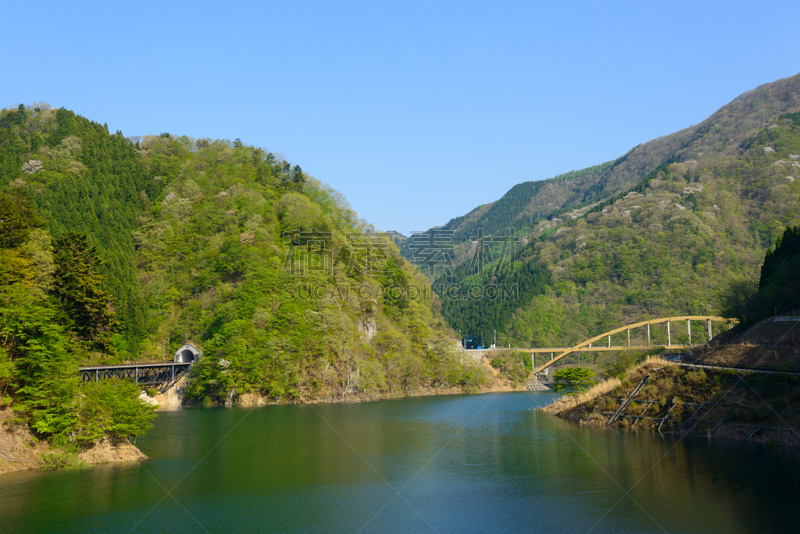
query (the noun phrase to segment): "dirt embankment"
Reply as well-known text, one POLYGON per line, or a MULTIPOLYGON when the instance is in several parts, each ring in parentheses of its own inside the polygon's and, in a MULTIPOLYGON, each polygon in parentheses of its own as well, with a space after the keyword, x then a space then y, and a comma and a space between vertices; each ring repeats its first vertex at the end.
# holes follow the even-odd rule
POLYGON ((800 372, 800 317, 784 317, 771 318, 760 322, 744 332, 734 336, 719 336, 723 339, 713 341, 707 346, 688 355, 684 360, 689 363, 750 369, 800 372))
POLYGON ((68 455, 50 446, 47 442, 35 439, 24 425, 14 424, 10 420, 15 416, 10 409, 0 410, 0 475, 15 471, 34 469, 42 469, 62 467, 66 465, 76 466, 115 462, 130 462, 147 460, 146 456, 133 445, 127 442, 114 444, 105 439, 90 448, 80 452, 77 456, 73 455, 68 455))
MULTIPOLYGON (((578 397, 565 397, 542 410, 581 423, 637 428, 649 428, 660 432, 744 440, 800 446, 800 377, 792 375, 690 368, 654 358, 628 371, 618 383, 606 382, 578 397)), ((800 373, 800 317, 775 317, 761 322, 743 332, 737 329, 723 333, 706 346, 683 357, 681 362, 722 367, 800 373)))
POLYGON ((607 425, 629 428, 643 428, 665 433, 745 440, 762 443, 800 446, 800 413, 797 409, 800 404, 800 385, 796 377, 784 375, 697 370, 654 359, 629 371, 618 384, 600 384, 592 394, 587 394, 576 400, 566 399, 544 408, 546 412, 584 424, 607 425))
POLYGON ((526 391, 525 384, 515 384, 502 376, 502 373, 491 365, 490 360, 491 353, 486 353, 482 356, 481 367, 486 373, 486 382, 482 388, 482 392, 498 392, 521 391, 526 391))

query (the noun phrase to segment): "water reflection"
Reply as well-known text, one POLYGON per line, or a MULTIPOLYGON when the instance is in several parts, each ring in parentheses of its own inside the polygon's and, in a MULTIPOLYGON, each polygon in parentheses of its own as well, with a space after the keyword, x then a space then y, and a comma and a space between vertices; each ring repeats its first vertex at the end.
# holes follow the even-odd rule
POLYGON ((408 399, 353 405, 283 406, 230 410, 189 410, 160 414, 152 431, 137 442, 151 460, 141 465, 116 465, 69 472, 22 473, 0 478, 0 531, 80 531, 195 532, 202 527, 212 532, 271 531, 464 532, 514 531, 549 532, 699 532, 796 532, 792 508, 798 497, 798 456, 792 451, 758 449, 746 444, 687 439, 577 425, 531 410, 553 398, 551 394, 509 394, 408 399))

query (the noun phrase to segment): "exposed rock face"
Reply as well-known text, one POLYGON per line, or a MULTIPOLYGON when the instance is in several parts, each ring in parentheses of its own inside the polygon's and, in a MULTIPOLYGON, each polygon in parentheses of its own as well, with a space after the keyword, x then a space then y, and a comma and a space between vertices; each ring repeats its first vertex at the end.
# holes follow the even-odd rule
POLYGON ((158 406, 158 404, 155 398, 149 396, 145 391, 141 391, 139 395, 139 398, 140 402, 150 405, 158 406))
POLYGON ((237 406, 244 407, 264 406, 267 404, 267 400, 259 394, 255 393, 245 393, 237 397, 236 404, 237 406))
POLYGON ((371 340, 377 333, 377 327, 374 317, 368 317, 364 319, 357 321, 356 324, 358 330, 367 340, 371 340))
POLYGON ((185 376, 176 381, 176 382, 173 386, 163 393, 157 394, 153 399, 157 405, 156 411, 172 411, 181 409, 183 401, 187 377, 185 376))

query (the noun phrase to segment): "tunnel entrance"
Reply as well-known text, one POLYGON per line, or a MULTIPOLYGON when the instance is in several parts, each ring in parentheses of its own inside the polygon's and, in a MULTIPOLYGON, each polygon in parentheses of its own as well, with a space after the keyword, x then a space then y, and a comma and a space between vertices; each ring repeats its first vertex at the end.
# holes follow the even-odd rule
POLYGON ((175 363, 192 363, 196 361, 200 358, 201 354, 197 348, 190 344, 186 344, 180 348, 175 352, 174 359, 175 363))

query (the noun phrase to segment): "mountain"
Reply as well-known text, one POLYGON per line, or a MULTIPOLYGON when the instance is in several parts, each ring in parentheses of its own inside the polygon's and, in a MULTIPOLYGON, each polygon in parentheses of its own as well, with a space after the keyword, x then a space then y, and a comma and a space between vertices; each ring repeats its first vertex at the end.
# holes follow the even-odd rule
MULTIPOLYGON (((491 336, 497 329, 499 342, 523 346, 564 346, 616 326, 647 317, 718 312, 721 291, 727 282, 736 279, 756 280, 765 253, 787 226, 800 222, 800 114, 800 75, 761 86, 736 98, 700 124, 638 146, 617 160, 546 180, 519 184, 496 202, 482 206, 425 234, 429 237, 447 232, 453 246, 439 252, 434 285, 442 296, 443 314, 453 328, 472 335, 491 336), (502 298, 485 298, 477 287, 497 287, 502 298)), ((427 267, 430 275, 435 262, 424 246, 426 236, 412 236, 400 248, 408 260, 427 267)))
POLYGON ((121 334, 129 345, 135 348, 146 329, 146 304, 137 280, 133 233, 137 219, 160 193, 162 184, 149 176, 133 145, 118 132, 110 135, 105 126, 87 120, 65 109, 52 109, 48 104, 41 104, 0 112, 0 189, 21 188, 32 195, 38 213, 46 220, 52 235, 57 236, 69 231, 79 232, 87 236, 90 244, 102 249, 107 288, 115 296, 115 307, 122 320, 121 334))
POLYGON ((403 394, 431 385, 466 385, 473 379, 454 353, 441 317, 435 313, 428 283, 403 259, 390 237, 373 233, 370 226, 361 221, 338 192, 269 153, 236 143, 161 136, 143 139, 139 147, 145 166, 165 180, 163 199, 144 215, 135 234, 139 278, 155 323, 145 354, 161 356, 163 338, 172 346, 190 339, 203 344, 206 352, 186 393, 196 399, 211 403, 251 392, 274 398, 317 399, 355 392, 403 394), (156 171, 156 162, 173 172, 156 171))
MULTIPOLYGON (((392 236, 379 235, 355 214, 342 195, 277 156, 240 142, 159 135, 127 138, 70 111, 39 104, 0 111, 0 193, 8 194, 9 213, 21 213, 41 243, 0 244, 0 307, 13 307, 8 288, 32 281, 42 247, 46 258, 67 256, 62 244, 75 242, 95 255, 81 272, 102 285, 84 299, 90 315, 102 312, 110 318, 99 324, 99 333, 83 324, 77 310, 57 294, 44 323, 86 339, 85 344, 63 353, 66 370, 82 363, 112 363, 127 360, 162 361, 188 340, 204 349, 186 393, 199 403, 227 402, 248 394, 293 401, 334 399, 346 394, 409 394, 426 387, 457 386, 474 390, 483 376, 460 361, 427 281, 400 255, 392 236), (17 264, 28 266, 29 278, 12 275, 17 264)), ((0 387, 15 391, 18 345, 7 362, 0 342, 0 387)))

